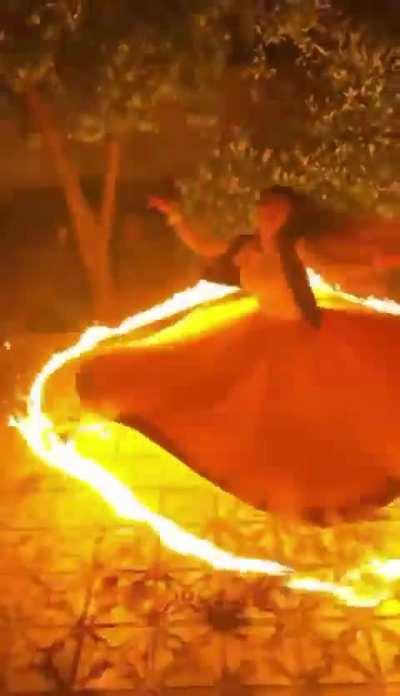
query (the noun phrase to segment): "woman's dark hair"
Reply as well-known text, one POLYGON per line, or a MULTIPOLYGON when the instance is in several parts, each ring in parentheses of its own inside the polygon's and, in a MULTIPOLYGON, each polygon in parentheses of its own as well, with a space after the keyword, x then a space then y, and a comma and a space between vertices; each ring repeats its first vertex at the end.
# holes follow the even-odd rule
POLYGON ((285 186, 276 185, 262 191, 260 200, 261 204, 268 201, 271 196, 280 196, 291 202, 291 213, 285 226, 285 230, 288 235, 297 238, 305 236, 314 236, 334 229, 340 225, 340 217, 337 213, 318 203, 312 196, 285 186))

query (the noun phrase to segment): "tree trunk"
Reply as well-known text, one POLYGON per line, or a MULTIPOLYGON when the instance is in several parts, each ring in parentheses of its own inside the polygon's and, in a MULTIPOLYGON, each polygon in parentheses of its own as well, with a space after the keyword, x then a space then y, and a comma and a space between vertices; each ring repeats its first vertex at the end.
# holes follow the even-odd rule
POLYGON ((107 167, 101 209, 99 216, 92 210, 84 195, 80 184, 78 171, 69 154, 65 135, 57 123, 49 106, 42 98, 37 90, 32 87, 27 93, 27 102, 38 124, 48 151, 54 163, 64 194, 71 220, 77 245, 89 288, 95 318, 103 320, 110 318, 115 298, 110 262, 110 242, 115 211, 115 192, 119 169, 119 144, 112 140, 108 145, 107 167))

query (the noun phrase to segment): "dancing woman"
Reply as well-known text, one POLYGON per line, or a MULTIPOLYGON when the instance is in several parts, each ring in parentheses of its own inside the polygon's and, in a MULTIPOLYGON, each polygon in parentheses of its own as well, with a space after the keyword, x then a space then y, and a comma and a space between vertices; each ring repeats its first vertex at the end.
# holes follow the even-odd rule
POLYGON ((238 285, 245 291, 258 297, 262 309, 270 315, 288 319, 303 317, 314 327, 319 328, 321 316, 311 289, 305 268, 298 253, 298 243, 305 233, 310 234, 310 227, 315 219, 315 210, 306 198, 281 187, 275 187, 265 193, 258 207, 256 225, 253 234, 239 236, 232 241, 208 233, 205 225, 188 222, 180 211, 178 205, 170 201, 155 197, 150 198, 150 206, 165 214, 169 223, 183 243, 203 259, 203 278, 226 284, 238 285))

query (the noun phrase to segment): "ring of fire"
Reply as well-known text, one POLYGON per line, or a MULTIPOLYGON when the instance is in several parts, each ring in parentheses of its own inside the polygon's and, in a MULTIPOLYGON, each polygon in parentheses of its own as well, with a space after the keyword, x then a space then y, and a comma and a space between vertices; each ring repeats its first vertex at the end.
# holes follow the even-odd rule
MULTIPOLYGON (((271 560, 243 557, 227 552, 213 544, 186 531, 174 522, 154 512, 141 503, 130 489, 103 468, 94 460, 83 456, 78 452, 72 439, 65 441, 57 434, 55 424, 43 409, 43 393, 47 382, 56 372, 68 363, 91 351, 102 341, 120 337, 215 300, 220 300, 236 293, 238 289, 207 283, 202 281, 192 289, 179 293, 160 305, 128 318, 115 328, 93 326, 86 330, 77 343, 62 352, 54 354, 37 375, 32 385, 27 401, 27 412, 25 416, 10 417, 10 425, 16 427, 35 455, 49 466, 60 470, 95 489, 112 508, 118 516, 132 522, 141 522, 150 526, 165 546, 180 554, 196 557, 216 569, 236 572, 282 576, 285 585, 295 590, 311 592, 323 592, 334 596, 341 601, 354 606, 375 606, 391 596, 389 584, 400 581, 400 559, 388 559, 374 558, 364 565, 347 572, 338 583, 326 582, 311 576, 304 576, 293 569, 271 560), (364 576, 375 579, 373 591, 363 588, 364 576)), ((319 299, 343 301, 375 311, 400 316, 400 305, 391 300, 381 300, 373 297, 360 298, 330 286, 309 269, 311 284, 319 299)))

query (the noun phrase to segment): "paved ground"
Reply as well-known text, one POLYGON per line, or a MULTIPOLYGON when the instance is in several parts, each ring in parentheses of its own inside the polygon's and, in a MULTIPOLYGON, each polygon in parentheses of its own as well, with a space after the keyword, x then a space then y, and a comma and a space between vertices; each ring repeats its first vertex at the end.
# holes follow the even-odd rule
MULTIPOLYGON (((5 426, 7 415, 18 408, 34 371, 55 348, 71 339, 27 335, 12 338, 10 351, 4 345, 0 353, 2 437, 3 460, 0 495, 0 693, 67 693, 71 690, 109 694, 128 693, 150 696, 173 693, 195 696, 255 696, 296 694, 330 696, 393 696, 400 691, 400 596, 384 603, 379 610, 346 609, 328 597, 295 594, 283 588, 277 580, 236 576, 213 571, 204 564, 165 550, 152 531, 141 525, 124 525, 93 491, 49 468, 32 457, 16 431, 5 426)), ((93 435, 82 446, 95 449, 106 466, 136 490, 144 502, 192 531, 238 553, 268 557, 309 569, 331 579, 358 558, 379 549, 391 557, 400 557, 400 522, 394 510, 391 521, 341 527, 332 532, 285 526, 240 504, 206 484, 172 460, 122 430, 100 440, 93 435)), ((66 379, 58 384, 55 410, 66 411, 71 402, 66 379)))

